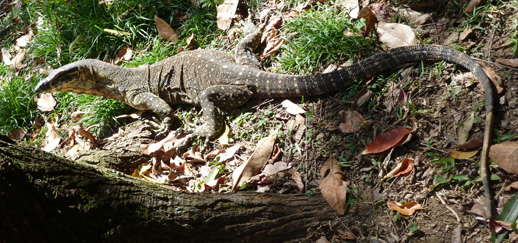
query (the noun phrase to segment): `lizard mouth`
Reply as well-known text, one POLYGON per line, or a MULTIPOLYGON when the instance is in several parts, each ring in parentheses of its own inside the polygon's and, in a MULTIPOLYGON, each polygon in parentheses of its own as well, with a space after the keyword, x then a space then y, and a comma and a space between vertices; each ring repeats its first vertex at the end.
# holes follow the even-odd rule
POLYGON ((47 91, 45 90, 49 90, 49 83, 47 79, 44 79, 38 83, 34 89, 35 92, 37 93, 41 93, 47 91))

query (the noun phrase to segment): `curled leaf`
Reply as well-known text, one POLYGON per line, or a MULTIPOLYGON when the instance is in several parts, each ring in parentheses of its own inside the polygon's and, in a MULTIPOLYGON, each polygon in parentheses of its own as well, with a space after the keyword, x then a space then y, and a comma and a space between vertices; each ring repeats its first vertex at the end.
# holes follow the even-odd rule
POLYGON ((390 210, 394 210, 397 211, 406 216, 410 216, 414 214, 416 210, 424 210, 424 209, 419 203, 415 202, 410 202, 403 204, 393 201, 389 201, 387 204, 390 210))
POLYGON ((413 169, 413 160, 411 159, 405 159, 400 163, 391 171, 383 178, 385 178, 409 174, 413 169))

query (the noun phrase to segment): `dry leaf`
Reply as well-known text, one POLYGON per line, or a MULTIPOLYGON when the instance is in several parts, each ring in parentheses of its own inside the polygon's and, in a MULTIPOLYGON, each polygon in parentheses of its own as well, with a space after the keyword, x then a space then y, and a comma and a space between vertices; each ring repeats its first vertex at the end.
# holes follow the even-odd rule
POLYGON ((274 135, 270 135, 269 137, 263 138, 259 141, 255 150, 247 162, 242 165, 236 169, 233 173, 233 177, 232 190, 237 190, 242 183, 248 181, 249 178, 258 174, 264 167, 268 161, 272 153, 274 144, 276 139, 274 135))
POLYGON ((360 9, 359 8, 359 1, 357 0, 338 0, 334 3, 341 5, 345 11, 349 11, 349 17, 353 19, 354 19, 358 18, 360 9))
POLYGON ((8 133, 8 137, 17 141, 22 141, 26 134, 27 134, 27 130, 25 129, 15 129, 8 133))
POLYGON ((396 10, 399 16, 406 22, 412 25, 421 25, 431 19, 432 15, 429 13, 423 13, 408 9, 398 8, 396 10))
POLYGON ((115 66, 116 65, 120 65, 123 61, 127 61, 131 59, 132 55, 132 49, 128 46, 119 51, 119 52, 116 57, 114 61, 115 66))
POLYGON ((104 29, 102 30, 112 35, 119 36, 127 36, 131 35, 131 33, 123 31, 116 30, 112 29, 104 29))
POLYGON ((176 43, 178 41, 178 37, 175 31, 174 30, 167 22, 155 15, 154 17, 155 21, 156 28, 158 32, 162 38, 171 41, 172 43, 176 43))
POLYGON ((272 164, 267 164, 264 168, 262 172, 264 174, 268 176, 273 175, 274 175, 279 172, 290 169, 292 167, 291 163, 281 162, 277 162, 272 164))
POLYGON ((498 94, 500 94, 502 93, 504 89, 501 87, 502 81, 501 77, 496 73, 492 67, 484 63, 482 63, 482 65, 483 69, 486 74, 491 80, 495 86, 496 89, 498 94))
POLYGON ((373 140, 361 154, 363 155, 366 154, 379 153, 385 151, 389 149, 397 146, 401 144, 405 141, 412 130, 411 128, 397 128, 384 133, 373 140))
POLYGON ((377 31, 380 37, 380 41, 385 44, 385 46, 389 48, 393 48, 405 46, 415 45, 418 43, 415 34, 412 29, 408 26, 403 24, 393 23, 387 23, 379 22, 378 25, 377 31))
POLYGON ((474 118, 474 112, 472 112, 470 117, 466 118, 467 119, 463 122, 463 126, 458 129, 458 139, 460 144, 466 143, 466 142, 468 139, 470 130, 472 129, 474 118))
POLYGON ((400 163, 385 176, 384 179, 389 177, 393 177, 402 175, 406 175, 410 173, 412 171, 413 167, 413 160, 409 159, 405 159, 400 163))
POLYGON ((336 211, 338 215, 343 215, 345 212, 346 197, 347 193, 346 189, 343 183, 343 177, 344 175, 340 165, 338 165, 338 161, 330 156, 324 164, 321 170, 321 176, 324 177, 319 186, 322 195, 330 205, 336 211))
POLYGON ((487 207, 484 205, 477 203, 475 203, 467 212, 475 214, 484 218, 485 219, 487 219, 487 207))
POLYGON ((483 144, 483 140, 478 138, 473 138, 471 139, 465 143, 463 143, 455 147, 455 149, 458 149, 469 150, 481 148, 483 144))
POLYGON ((518 67, 518 59, 496 59, 496 62, 506 65, 513 67, 518 67))
POLYGON ((305 113, 306 111, 299 106, 295 104, 289 100, 284 100, 281 104, 286 110, 289 114, 296 115, 305 113))
POLYGON ((284 39, 276 38, 274 38, 269 41, 268 42, 263 52, 264 53, 260 55, 261 59, 263 60, 271 56, 275 55, 282 46, 284 43, 284 39))
POLYGON ((506 191, 510 191, 514 189, 518 189, 518 181, 514 181, 516 182, 513 182, 506 187, 505 190, 506 191))
POLYGON ((29 32, 29 33, 20 37, 16 39, 16 41, 15 45, 19 47, 27 47, 28 44, 33 35, 32 31, 29 32))
POLYGON ((218 142, 222 145, 226 146, 229 145, 230 133, 230 129, 228 125, 226 123, 225 125, 225 129, 223 133, 218 139, 218 142))
POLYGON ((474 8, 482 1, 480 0, 471 0, 464 11, 465 13, 469 13, 473 12, 474 8))
POLYGON ((16 55, 11 61, 10 68, 13 69, 17 68, 22 62, 25 56, 26 52, 24 49, 19 49, 16 55))
POLYGON ((45 112, 52 111, 54 108, 57 102, 56 101, 50 93, 45 93, 40 95, 40 98, 36 98, 37 100, 37 105, 39 110, 45 112))
POLYGON ((395 210, 401 213, 402 215, 409 216, 413 215, 417 210, 424 210, 424 209, 419 203, 415 202, 410 202, 403 204, 393 201, 389 201, 387 204, 390 210, 395 210))
POLYGON ((60 134, 56 127, 57 123, 58 122, 50 122, 46 124, 48 128, 48 129, 45 135, 45 137, 42 143, 42 150, 49 152, 55 149, 60 144, 61 138, 60 134))
POLYGON ((224 162, 228 160, 232 159, 235 154, 241 147, 241 145, 236 144, 231 147, 225 150, 223 153, 219 154, 219 160, 220 162, 224 162))
POLYGON ((449 156, 455 159, 463 160, 471 158, 477 154, 479 150, 463 152, 464 151, 459 151, 452 149, 447 149, 448 152, 450 152, 449 156))
POLYGON ((293 176, 293 178, 296 183, 298 188, 299 188, 300 192, 304 192, 304 190, 305 186, 301 175, 300 172, 296 171, 293 176))
POLYGON ((226 30, 231 26, 232 22, 236 15, 237 7, 238 9, 239 0, 225 0, 222 4, 217 7, 217 24, 218 28, 222 30, 226 30))
POLYGON ((499 144, 495 144, 490 147, 489 156, 493 162, 500 166, 503 169, 509 173, 514 173, 512 174, 518 173, 518 141, 507 141, 499 144))
POLYGON ((366 24, 365 31, 363 34, 364 37, 369 36, 371 32, 375 29, 375 26, 378 21, 376 16, 374 12, 368 7, 365 7, 360 10, 357 16, 364 19, 366 24))
POLYGON ((124 118, 131 118, 136 119, 140 118, 140 116, 146 111, 140 110, 139 110, 134 113, 130 114, 125 114, 114 117, 117 119, 124 118))
POLYGON ((360 125, 365 122, 365 121, 362 116, 358 111, 350 111, 350 110, 344 112, 344 123, 339 123, 339 127, 342 132, 346 134, 351 133, 355 133, 361 130, 361 126, 360 125))
POLYGON ((11 61, 11 56, 8 50, 4 48, 1 48, 2 56, 2 60, 6 66, 7 65, 10 66, 12 62, 11 61))

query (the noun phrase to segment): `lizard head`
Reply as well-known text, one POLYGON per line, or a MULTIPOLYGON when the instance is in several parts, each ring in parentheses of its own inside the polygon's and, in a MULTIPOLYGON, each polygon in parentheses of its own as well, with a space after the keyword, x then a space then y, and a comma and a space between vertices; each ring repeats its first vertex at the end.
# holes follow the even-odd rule
POLYGON ((66 92, 83 93, 86 88, 88 88, 88 82, 84 82, 91 79, 93 71, 90 67, 91 60, 83 60, 72 63, 66 65, 54 70, 50 72, 48 76, 40 81, 35 88, 34 91, 38 93, 50 93, 60 91, 66 92))

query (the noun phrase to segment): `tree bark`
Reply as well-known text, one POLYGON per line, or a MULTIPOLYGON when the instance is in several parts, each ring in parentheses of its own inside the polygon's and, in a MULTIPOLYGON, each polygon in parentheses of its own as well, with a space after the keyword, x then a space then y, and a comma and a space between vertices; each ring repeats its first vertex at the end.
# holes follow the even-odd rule
POLYGON ((303 194, 289 195, 248 193, 209 194, 203 193, 197 194, 173 191, 169 187, 154 184, 128 176, 120 172, 94 165, 64 159, 26 145, 17 144, 5 136, 0 135, 0 242, 75 242, 79 241, 94 242, 102 241, 129 242, 195 242, 235 242, 260 241, 273 242, 314 240, 311 235, 321 223, 333 218, 334 212, 319 194, 309 197, 303 194))

